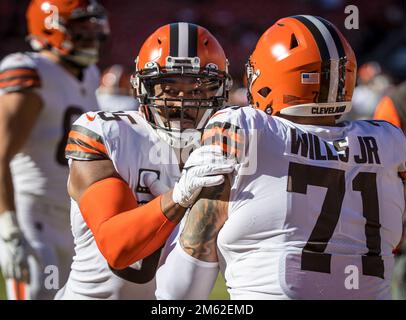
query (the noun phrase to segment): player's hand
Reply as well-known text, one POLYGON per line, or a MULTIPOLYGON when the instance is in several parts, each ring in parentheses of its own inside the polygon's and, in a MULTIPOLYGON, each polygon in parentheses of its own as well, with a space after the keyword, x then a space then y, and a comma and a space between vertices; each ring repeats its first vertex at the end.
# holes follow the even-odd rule
POLYGON ((29 254, 29 249, 25 239, 16 221, 15 213, 11 211, 7 211, 7 212, 0 214, 0 236, 4 244, 4 251, 0 262, 2 274, 5 279, 14 279, 18 281, 22 281, 26 283, 30 283, 30 277, 28 263, 27 259, 29 254))
POLYGON ((202 146, 191 154, 184 167, 180 180, 175 185, 173 192, 173 201, 184 207, 190 207, 195 201, 203 187, 210 187, 222 184, 225 179, 224 175, 232 173, 236 165, 236 160, 232 159, 225 159, 222 152, 221 148, 217 146, 202 146))

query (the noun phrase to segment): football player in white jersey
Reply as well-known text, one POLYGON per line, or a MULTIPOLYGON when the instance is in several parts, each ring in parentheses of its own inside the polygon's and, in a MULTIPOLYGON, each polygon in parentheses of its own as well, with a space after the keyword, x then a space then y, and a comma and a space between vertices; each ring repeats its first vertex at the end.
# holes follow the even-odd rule
POLYGON ((2 137, 0 144, 0 261, 3 274, 7 281, 8 299, 52 299, 58 288, 66 282, 73 255, 73 239, 70 231, 69 214, 70 203, 66 185, 68 167, 64 151, 71 123, 86 111, 98 109, 95 93, 99 82, 99 72, 95 64, 98 60, 100 44, 109 33, 105 10, 95 1, 31 0, 26 13, 30 44, 36 52, 15 53, 5 57, 0 64, 0 133, 2 137), (45 286, 45 278, 52 274, 53 285, 45 286), (29 283, 28 289, 23 283, 29 283))
POLYGON ((403 133, 387 122, 373 121, 335 122, 340 115, 349 111, 355 82, 356 60, 350 45, 336 27, 320 17, 308 16, 293 16, 279 20, 261 36, 247 64, 248 85, 251 106, 220 111, 210 120, 203 136, 205 145, 191 154, 190 159, 205 158, 208 164, 212 160, 206 149, 213 145, 224 150, 224 158, 237 157, 236 172, 229 176, 225 185, 204 189, 191 209, 178 243, 157 274, 157 297, 161 299, 206 299, 213 285, 220 268, 223 272, 231 299, 390 299, 390 288, 394 259, 392 251, 401 239, 403 210, 405 205, 401 175, 405 175, 406 143, 403 133), (183 277, 173 277, 174 272, 180 273, 183 277))
POLYGON ((149 36, 142 46, 136 61, 136 69, 132 82, 140 103, 140 111, 86 113, 75 122, 70 133, 65 155, 70 159, 70 174, 68 188, 72 199, 71 218, 76 252, 67 284, 57 294, 56 299, 155 299, 155 271, 163 263, 177 232, 175 228, 190 204, 203 186, 221 184, 225 178, 220 174, 233 171, 233 166, 228 164, 214 168, 210 165, 194 163, 188 170, 188 178, 177 183, 183 165, 194 146, 200 142, 201 132, 208 120, 224 103, 231 85, 227 59, 221 46, 210 32, 203 27, 187 23, 173 23, 161 27, 149 36), (174 189, 169 191, 166 186, 174 189))

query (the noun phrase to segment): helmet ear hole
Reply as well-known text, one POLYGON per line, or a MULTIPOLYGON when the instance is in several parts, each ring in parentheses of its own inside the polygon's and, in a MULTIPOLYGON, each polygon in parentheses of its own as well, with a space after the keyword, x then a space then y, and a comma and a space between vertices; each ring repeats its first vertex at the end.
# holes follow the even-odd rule
POLYGON ((291 37, 290 46, 290 50, 296 47, 298 47, 299 43, 298 45, 298 41, 295 35, 295 34, 292 33, 291 37))
POLYGON ((270 104, 268 105, 267 106, 265 110, 265 113, 269 114, 267 115, 272 115, 273 111, 273 109, 271 105, 270 104))
POLYGON ((158 37, 157 41, 160 46, 162 43, 161 39, 159 38, 158 37))
POLYGON ((262 88, 257 92, 264 98, 266 98, 272 90, 268 87, 264 87, 262 88))

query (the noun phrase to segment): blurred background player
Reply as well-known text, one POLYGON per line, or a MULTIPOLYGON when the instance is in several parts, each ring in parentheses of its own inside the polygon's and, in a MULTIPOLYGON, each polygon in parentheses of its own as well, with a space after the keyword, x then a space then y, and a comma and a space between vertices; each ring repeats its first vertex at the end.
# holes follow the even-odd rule
POLYGON ((109 67, 103 71, 100 85, 96 92, 98 102, 101 110, 110 112, 119 111, 138 110, 139 103, 137 99, 134 99, 133 92, 130 81, 131 75, 131 71, 126 69, 124 66, 116 64, 109 67))
POLYGON ((342 116, 341 120, 363 120, 372 119, 377 105, 380 100, 390 89, 392 84, 392 80, 388 74, 383 71, 379 63, 373 61, 365 63, 358 69, 357 76, 357 86, 355 87, 352 102, 352 106, 351 111, 342 116))
MULTIPOLYGON (((406 81, 393 88, 381 100, 377 106, 374 115, 374 119, 381 120, 385 120, 402 129, 405 134, 406 132, 406 81)), ((395 299, 406 300, 406 221, 406 215, 404 215, 403 228, 403 238, 396 251, 396 263, 394 272, 393 291, 393 295, 395 299)))
POLYGON ((70 161, 69 193, 72 198, 71 215, 76 254, 67 283, 57 294, 56 299, 153 299, 155 290, 155 272, 171 249, 171 239, 162 251, 168 237, 177 235, 175 227, 182 218, 186 209, 202 186, 219 184, 225 179, 220 175, 223 170, 230 172, 233 167, 215 168, 205 164, 189 168, 189 180, 176 185, 185 161, 193 148, 199 144, 202 130, 210 117, 226 103, 231 81, 228 71, 228 62, 221 46, 212 34, 203 27, 187 23, 172 23, 161 27, 150 35, 140 49, 132 82, 140 103, 140 111, 86 113, 77 120, 72 127, 66 148, 66 156, 70 161), (193 190, 185 193, 185 186, 193 190), (162 184, 156 184, 158 177, 162 184), (166 191, 175 186, 174 191, 166 191))
POLYGON ((381 99, 376 107, 373 117, 374 119, 385 120, 399 127, 406 133, 406 81, 393 88, 381 99))
POLYGON ((200 156, 208 163, 213 162, 206 150, 211 145, 222 147, 225 157, 237 157, 236 171, 225 185, 204 189, 189 213, 178 244, 168 257, 165 264, 157 273, 157 297, 165 299, 206 299, 221 267, 232 299, 390 299, 394 259, 392 251, 400 241, 402 234, 401 223, 405 202, 401 177, 406 175, 406 140, 401 130, 386 122, 368 121, 336 122, 339 117, 350 110, 356 74, 356 61, 354 53, 348 42, 333 24, 320 17, 301 15, 280 19, 261 36, 247 64, 248 86, 251 104, 255 107, 229 108, 219 112, 210 119, 203 135, 203 146, 192 153, 190 159, 200 156), (175 272, 183 277, 172 277, 175 272))
POLYGON ((95 94, 99 81, 99 72, 94 64, 98 61, 101 44, 109 33, 106 13, 103 7, 95 1, 77 0, 32 0, 26 12, 28 31, 28 39, 35 52, 29 52, 10 54, 1 61, 0 68, 0 173, 0 236, 1 240, 0 259, 2 272, 7 284, 8 299, 52 299, 58 287, 66 281, 73 254, 73 243, 69 220, 69 199, 66 188, 66 181, 68 174, 67 162, 64 156, 64 150, 71 123, 84 111, 97 109, 97 102, 95 94), (47 266, 57 266, 59 276, 54 287, 45 289, 45 277, 50 274, 45 272, 47 266), (30 283, 28 288, 23 283, 30 283))

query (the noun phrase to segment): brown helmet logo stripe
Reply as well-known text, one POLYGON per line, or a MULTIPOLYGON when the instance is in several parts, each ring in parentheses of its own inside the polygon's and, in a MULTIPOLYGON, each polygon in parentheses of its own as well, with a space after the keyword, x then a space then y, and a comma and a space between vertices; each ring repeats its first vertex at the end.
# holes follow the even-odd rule
POLYGON ((170 50, 169 55, 173 57, 177 57, 178 55, 178 51, 179 33, 179 24, 177 23, 173 23, 171 24, 170 25, 170 50))
POLYGON ((330 63, 331 57, 325 40, 321 32, 309 19, 304 16, 292 16, 296 19, 303 23, 311 33, 318 47, 321 59, 320 82, 320 87, 318 96, 315 102, 322 103, 328 102, 328 98, 330 83, 330 63))

